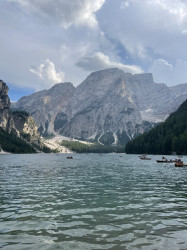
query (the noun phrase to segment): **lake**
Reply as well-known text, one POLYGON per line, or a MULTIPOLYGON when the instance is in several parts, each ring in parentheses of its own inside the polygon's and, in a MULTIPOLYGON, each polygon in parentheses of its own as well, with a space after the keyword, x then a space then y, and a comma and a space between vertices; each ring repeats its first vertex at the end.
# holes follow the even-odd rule
MULTIPOLYGON (((102 249, 165 249, 187 249, 187 167, 177 168, 172 164, 164 164, 156 163, 156 159, 161 159, 161 156, 151 156, 152 160, 148 161, 139 160, 138 155, 112 154, 74 154, 72 160, 67 159, 65 154, 33 154, 29 155, 0 155, 0 248, 17 250, 28 249, 102 249)), ((187 157, 183 157, 184 162, 187 162, 187 157)))

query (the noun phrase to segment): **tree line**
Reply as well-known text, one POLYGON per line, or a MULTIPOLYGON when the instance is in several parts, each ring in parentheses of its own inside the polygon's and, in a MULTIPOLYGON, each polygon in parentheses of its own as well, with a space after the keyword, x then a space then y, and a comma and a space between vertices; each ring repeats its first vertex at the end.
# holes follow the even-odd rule
POLYGON ((123 146, 104 145, 102 145, 98 143, 88 144, 82 143, 78 141, 69 141, 63 140, 61 143, 61 145, 66 147, 72 151, 79 153, 113 153, 111 152, 121 153, 125 152, 125 147, 123 146))
POLYGON ((187 99, 179 108, 176 112, 172 113, 166 120, 166 121, 160 124, 154 128, 150 131, 141 135, 133 140, 127 143, 126 148, 126 152, 131 154, 135 153, 144 154, 144 153, 149 154, 170 154, 174 153, 187 155, 187 99))
POLYGON ((13 132, 9 133, 2 128, 0 126, 0 149, 2 148, 4 151, 14 153, 34 153, 37 151, 32 146, 16 136, 13 132))

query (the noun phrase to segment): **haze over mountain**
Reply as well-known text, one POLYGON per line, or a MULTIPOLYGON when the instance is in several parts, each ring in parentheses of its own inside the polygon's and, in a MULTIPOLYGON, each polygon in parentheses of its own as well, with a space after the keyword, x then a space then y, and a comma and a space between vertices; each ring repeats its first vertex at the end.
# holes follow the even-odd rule
POLYGON ((25 110, 33 116, 39 127, 39 131, 44 135, 51 134, 61 134, 65 136, 86 140, 87 139, 97 140, 103 136, 107 135, 113 138, 115 142, 125 143, 139 134, 153 127, 157 123, 165 120, 168 115, 177 109, 182 102, 186 100, 187 96, 187 84, 183 84, 172 87, 162 84, 154 83, 151 73, 143 74, 137 74, 133 75, 129 73, 125 73, 121 70, 114 68, 91 73, 76 89, 71 83, 56 84, 48 90, 37 92, 29 96, 22 97, 14 106, 13 108, 25 110))

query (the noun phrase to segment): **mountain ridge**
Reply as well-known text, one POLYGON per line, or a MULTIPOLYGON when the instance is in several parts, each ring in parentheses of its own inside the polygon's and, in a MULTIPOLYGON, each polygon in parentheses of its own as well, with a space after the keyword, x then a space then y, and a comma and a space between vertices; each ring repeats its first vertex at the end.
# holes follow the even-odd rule
POLYGON ((15 104, 15 108, 25 110, 33 116, 39 127, 40 134, 61 134, 69 137, 86 140, 88 139, 97 140, 108 132, 112 133, 116 143, 122 136, 127 141, 153 127, 156 123, 164 121, 169 114, 177 109, 180 104, 185 100, 187 93, 187 83, 180 86, 168 87, 167 85, 159 83, 154 83, 153 78, 151 73, 139 74, 133 75, 129 73, 125 73, 121 70, 113 68, 94 72, 89 75, 82 83, 75 88, 71 83, 62 83, 54 86, 44 92, 40 91, 39 94, 35 93, 30 96, 22 98, 15 104), (56 87, 58 92, 52 92, 56 87))

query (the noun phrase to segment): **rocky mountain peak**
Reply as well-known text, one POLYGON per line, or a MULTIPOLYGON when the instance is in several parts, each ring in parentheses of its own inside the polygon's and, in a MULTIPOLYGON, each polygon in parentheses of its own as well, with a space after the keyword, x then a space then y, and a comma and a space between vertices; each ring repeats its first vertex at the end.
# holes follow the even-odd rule
POLYGON ((20 99, 16 105, 19 108, 23 109, 32 114, 37 123, 40 127, 40 132, 43 134, 58 133, 70 137, 81 139, 94 139, 100 141, 100 138, 105 137, 109 135, 115 137, 111 141, 115 140, 115 142, 120 141, 126 142, 128 140, 152 127, 154 123, 163 121, 169 114, 177 109, 180 104, 184 101, 185 93, 187 94, 187 85, 183 85, 176 88, 169 88, 168 85, 155 83, 151 73, 133 75, 129 73, 124 73, 121 69, 111 68, 91 73, 76 89, 71 83, 57 84, 50 89, 43 92, 36 93, 29 97, 23 100, 20 99))
POLYGON ((0 109, 4 109, 5 107, 9 107, 10 105, 10 100, 8 96, 8 91, 9 89, 7 85, 1 80, 0 81, 0 109))
POLYGON ((9 125, 10 119, 10 100, 8 96, 8 87, 1 79, 0 82, 0 127, 5 128, 3 129, 7 129, 9 125))
POLYGON ((74 87, 72 83, 70 82, 63 82, 65 83, 60 83, 56 84, 49 89, 48 92, 52 93, 53 94, 59 94, 59 90, 60 92, 61 93, 62 93, 70 88, 73 88, 74 90, 74 87))
POLYGON ((0 81, 0 94, 3 95, 1 94, 8 95, 8 87, 1 79, 0 81))
POLYGON ((130 73, 126 73, 126 74, 121 70, 116 68, 110 68, 108 69, 102 70, 91 73, 83 82, 83 83, 78 86, 78 88, 83 86, 86 85, 90 85, 94 87, 98 85, 107 85, 114 81, 115 80, 119 78, 124 76, 124 74, 126 75, 131 75, 130 73))
POLYGON ((62 83, 56 84, 49 89, 37 92, 27 97, 24 97, 19 100, 15 106, 16 109, 21 110, 25 110, 32 115, 37 124, 39 128, 40 133, 46 135, 53 134, 55 133, 54 126, 54 122, 55 118, 59 112, 63 113, 67 113, 67 105, 69 101, 73 95, 75 90, 75 88, 72 83, 68 82, 64 82, 66 83, 62 83))
POLYGON ((36 145, 40 143, 40 136, 38 133, 37 128, 33 119, 29 114, 25 112, 21 112, 17 111, 18 112, 12 112, 10 109, 10 100, 8 95, 8 91, 9 89, 7 85, 1 79, 0 82, 0 128, 1 128, 7 132, 7 133, 12 132, 19 137, 21 137, 25 140, 28 141, 27 139, 29 138, 29 143, 33 141, 36 145))

